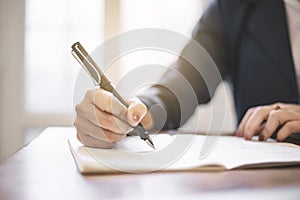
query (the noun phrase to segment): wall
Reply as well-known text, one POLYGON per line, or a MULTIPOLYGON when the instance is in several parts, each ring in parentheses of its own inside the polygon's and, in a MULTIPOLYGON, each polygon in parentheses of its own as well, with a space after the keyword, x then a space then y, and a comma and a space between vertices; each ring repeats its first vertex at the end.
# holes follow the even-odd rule
POLYGON ((22 91, 21 87, 22 81, 21 75, 23 68, 23 34, 24 30, 23 26, 24 14, 24 1, 16 0, 0 0, 0 161, 13 153, 22 147, 23 143, 22 125, 22 111, 21 113, 22 91))

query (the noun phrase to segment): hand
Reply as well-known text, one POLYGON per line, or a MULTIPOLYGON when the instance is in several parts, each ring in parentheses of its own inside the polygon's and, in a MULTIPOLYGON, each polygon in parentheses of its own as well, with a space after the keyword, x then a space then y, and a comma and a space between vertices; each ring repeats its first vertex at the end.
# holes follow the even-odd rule
POLYGON ((300 105, 295 104, 275 103, 275 104, 263 106, 256 107, 249 109, 243 118, 238 128, 236 135, 250 140, 255 135, 259 135, 259 140, 266 141, 273 133, 277 132, 277 140, 281 141, 285 139, 290 135, 294 133, 300 133, 300 105))
POLYGON ((77 132, 77 138, 85 145, 90 147, 107 148, 111 148, 113 144, 120 141, 125 137, 126 137, 127 133, 133 130, 132 126, 135 126, 140 123, 147 113, 147 109, 145 105, 137 98, 132 98, 128 101, 129 107, 127 108, 116 99, 111 93, 106 91, 102 89, 95 89, 87 92, 84 98, 81 103, 76 106, 76 111, 77 115, 74 124, 76 128, 77 132))

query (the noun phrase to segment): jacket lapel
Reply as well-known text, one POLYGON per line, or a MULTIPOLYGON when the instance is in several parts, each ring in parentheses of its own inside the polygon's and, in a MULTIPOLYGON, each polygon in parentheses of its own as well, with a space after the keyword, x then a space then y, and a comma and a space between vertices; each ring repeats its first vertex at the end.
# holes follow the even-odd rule
POLYGON ((293 88, 297 90, 297 86, 293 61, 291 52, 289 36, 286 16, 284 4, 282 0, 262 0, 257 2, 257 4, 255 8, 251 14, 248 21, 247 27, 250 32, 255 38, 265 52, 266 54, 273 63, 275 68, 277 67, 293 88))

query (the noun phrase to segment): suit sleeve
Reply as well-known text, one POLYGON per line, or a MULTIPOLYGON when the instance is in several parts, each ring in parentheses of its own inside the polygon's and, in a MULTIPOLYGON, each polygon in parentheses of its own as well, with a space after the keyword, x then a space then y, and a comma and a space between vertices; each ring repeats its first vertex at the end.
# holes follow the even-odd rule
MULTIPOLYGON (((154 129, 175 129, 184 124, 193 113, 197 105, 209 102, 211 98, 212 92, 210 92, 200 70, 195 67, 182 57, 180 57, 163 76, 159 83, 151 87, 146 93, 145 93, 138 97, 150 108, 154 105, 159 106, 166 114, 166 120, 162 126, 160 116, 162 112, 155 109, 151 113, 154 121, 154 125, 160 124, 160 127, 155 125, 154 129), (184 84, 188 86, 184 86, 183 82, 188 82, 184 84)), ((216 64, 222 77, 226 74, 227 64, 227 48, 221 12, 221 6, 219 1, 213 1, 207 9, 193 30, 192 39, 199 43, 208 53, 216 64)), ((189 42, 182 51, 182 54, 189 53, 193 53, 189 42)), ((215 81, 212 86, 214 91, 220 81, 215 81)))

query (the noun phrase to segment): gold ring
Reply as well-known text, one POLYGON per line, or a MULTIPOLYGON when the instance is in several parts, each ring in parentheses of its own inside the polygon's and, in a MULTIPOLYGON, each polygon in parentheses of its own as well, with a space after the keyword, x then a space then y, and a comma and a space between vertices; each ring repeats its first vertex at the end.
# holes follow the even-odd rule
POLYGON ((279 110, 280 108, 281 107, 277 104, 275 104, 273 105, 274 109, 275 110, 279 110))

